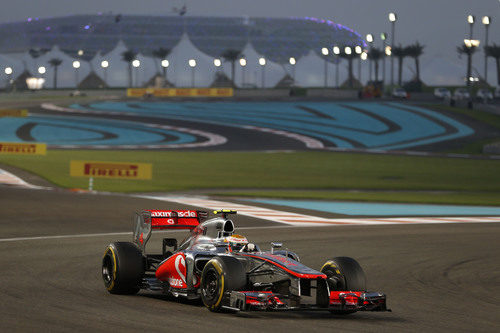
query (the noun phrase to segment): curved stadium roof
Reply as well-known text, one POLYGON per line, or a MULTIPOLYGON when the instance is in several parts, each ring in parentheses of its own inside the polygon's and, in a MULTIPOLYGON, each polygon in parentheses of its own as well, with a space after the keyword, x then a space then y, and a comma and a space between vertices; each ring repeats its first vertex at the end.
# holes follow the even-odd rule
POLYGON ((24 52, 32 48, 50 49, 55 45, 73 57, 79 49, 85 50, 85 57, 91 58, 98 52, 106 53, 115 47, 119 40, 123 40, 128 48, 147 55, 159 47, 171 49, 178 43, 185 31, 195 46, 203 52, 213 57, 218 57, 228 49, 242 50, 247 42, 251 42, 256 51, 275 62, 284 63, 292 56, 298 58, 313 50, 320 55, 321 48, 335 45, 344 46, 366 45, 360 35, 351 29, 331 21, 312 18, 266 18, 230 17, 155 16, 87 15, 75 15, 75 16, 41 19, 28 19, 28 21, 0 24, 0 53, 13 53, 24 52))

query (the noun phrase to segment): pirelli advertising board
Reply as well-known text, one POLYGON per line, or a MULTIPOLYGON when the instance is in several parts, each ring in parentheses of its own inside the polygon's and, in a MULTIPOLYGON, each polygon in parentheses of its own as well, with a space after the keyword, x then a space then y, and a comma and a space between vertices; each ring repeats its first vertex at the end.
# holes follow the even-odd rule
POLYGON ((28 110, 26 109, 3 109, 5 110, 0 110, 0 118, 3 117, 27 117, 28 115, 28 110))
POLYGON ((121 179, 144 180, 152 179, 152 165, 143 163, 113 162, 91 161, 70 161, 70 175, 76 177, 108 178, 121 179))
POLYGON ((232 88, 128 88, 127 91, 127 97, 142 97, 147 94, 157 97, 232 97, 234 92, 232 88))
POLYGON ((0 155, 3 154, 29 155, 46 155, 46 144, 36 143, 20 143, 4 142, 0 142, 0 155))

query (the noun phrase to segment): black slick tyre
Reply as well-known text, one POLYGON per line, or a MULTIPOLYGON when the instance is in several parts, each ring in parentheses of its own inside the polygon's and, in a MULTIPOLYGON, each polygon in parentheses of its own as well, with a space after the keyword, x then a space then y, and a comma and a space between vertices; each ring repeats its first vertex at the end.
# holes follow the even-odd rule
MULTIPOLYGON (((363 270, 357 261, 349 257, 336 257, 327 261, 321 268, 321 272, 327 275, 327 281, 330 291, 366 291, 366 277, 363 270)), ((356 311, 332 311, 329 311, 335 314, 348 314, 356 311)))
POLYGON ((107 246, 102 261, 102 275, 105 287, 111 294, 135 294, 139 291, 144 273, 144 263, 142 253, 135 244, 128 242, 114 242, 107 246))
POLYGON ((204 304, 210 311, 219 312, 224 304, 225 304, 228 292, 235 290, 240 290, 246 286, 246 273, 242 264, 235 258, 227 256, 213 257, 204 267, 202 273, 200 287, 202 300, 204 304))

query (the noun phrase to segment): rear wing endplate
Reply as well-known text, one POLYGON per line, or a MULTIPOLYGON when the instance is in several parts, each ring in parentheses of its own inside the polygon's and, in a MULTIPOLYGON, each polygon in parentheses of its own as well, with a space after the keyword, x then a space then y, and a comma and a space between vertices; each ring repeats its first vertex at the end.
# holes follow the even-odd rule
POLYGON ((133 241, 144 253, 145 249, 145 245, 151 236, 152 230, 179 229, 186 229, 191 230, 195 228, 208 217, 208 213, 203 211, 189 210, 145 210, 141 212, 136 212, 134 215, 134 226, 133 241))

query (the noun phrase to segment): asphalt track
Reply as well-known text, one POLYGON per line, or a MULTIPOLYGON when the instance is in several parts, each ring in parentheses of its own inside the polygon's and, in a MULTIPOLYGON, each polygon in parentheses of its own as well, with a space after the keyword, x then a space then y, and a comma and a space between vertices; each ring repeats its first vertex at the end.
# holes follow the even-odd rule
MULTIPOLYGON (((305 264, 318 268, 328 257, 345 255, 357 258, 367 273, 369 289, 386 292, 391 313, 358 313, 343 317, 321 312, 295 313, 261 313, 219 314, 211 313, 200 304, 144 293, 134 296, 109 295, 104 289, 100 274, 100 259, 108 242, 131 239, 131 214, 134 210, 152 208, 182 208, 180 204, 135 198, 121 195, 100 195, 14 188, 0 186, 0 266, 0 332, 25 331, 110 331, 131 332, 158 331, 287 332, 322 331, 418 331, 491 332, 500 330, 500 242, 500 223, 466 224, 363 226, 346 226, 298 228, 242 216, 237 218, 237 226, 245 228, 239 231, 266 249, 270 241, 282 240, 286 246, 297 251, 305 264)), ((148 245, 150 249, 159 248, 159 236, 148 245)))

